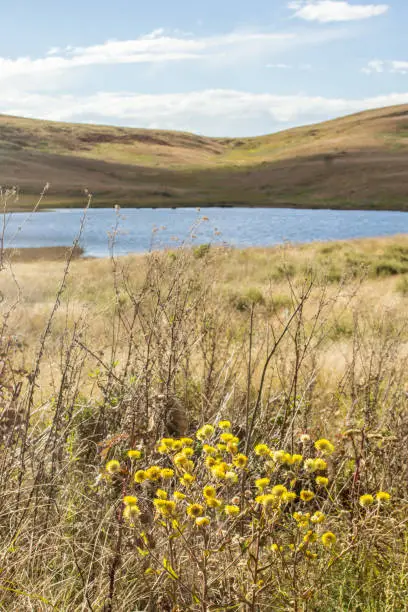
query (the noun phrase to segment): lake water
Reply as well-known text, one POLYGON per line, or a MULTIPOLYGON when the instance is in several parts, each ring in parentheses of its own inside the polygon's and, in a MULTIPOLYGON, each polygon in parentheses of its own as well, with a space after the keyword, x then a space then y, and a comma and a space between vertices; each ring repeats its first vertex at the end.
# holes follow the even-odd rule
MULTIPOLYGON (((92 209, 88 211, 80 243, 88 256, 101 257, 109 255, 109 235, 119 223, 115 238, 115 254, 145 252, 151 248, 173 246, 186 239, 195 225, 193 242, 197 244, 211 242, 228 244, 241 247, 275 245, 285 241, 296 242, 321 241, 390 235, 398 233, 408 233, 408 213, 396 212, 316 210, 233 208, 187 209, 122 209, 118 212, 113 209, 92 209), (200 222, 204 215, 209 220, 200 222)), ((70 246, 78 232, 83 214, 79 209, 61 209, 33 214, 15 212, 6 218, 5 247, 70 246)))

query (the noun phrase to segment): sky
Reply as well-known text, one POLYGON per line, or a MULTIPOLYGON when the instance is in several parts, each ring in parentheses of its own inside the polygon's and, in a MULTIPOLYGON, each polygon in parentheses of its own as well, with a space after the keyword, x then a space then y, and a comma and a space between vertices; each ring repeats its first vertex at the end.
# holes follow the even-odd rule
POLYGON ((269 133, 295 126, 324 120, 366 109, 408 102, 408 0, 226 0, 146 0, 0 0, 1 15, 0 58, 0 113, 71 122, 83 122, 190 131, 211 136, 241 137, 269 133))

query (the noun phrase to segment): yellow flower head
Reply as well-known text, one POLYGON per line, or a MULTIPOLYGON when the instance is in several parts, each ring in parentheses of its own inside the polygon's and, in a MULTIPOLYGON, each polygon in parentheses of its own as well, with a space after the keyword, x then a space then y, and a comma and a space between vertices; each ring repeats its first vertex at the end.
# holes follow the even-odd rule
POLYGON ((211 486, 212 485, 208 485, 203 488, 203 493, 204 497, 213 498, 217 497, 216 496, 216 491, 215 487, 211 486))
POLYGON ((266 495, 261 495, 256 497, 256 499, 257 503, 261 504, 265 509, 272 509, 277 507, 279 503, 279 497, 278 499, 275 495, 269 494, 264 494, 266 495))
POLYGON ((319 476, 315 479, 316 484, 319 486, 327 487, 329 483, 329 479, 325 477, 319 476))
POLYGON ((312 530, 308 530, 308 531, 303 538, 303 542, 308 543, 312 543, 316 541, 317 539, 317 534, 312 530))
POLYGON ((227 451, 234 455, 238 453, 238 443, 237 443, 232 440, 227 443, 227 451))
POLYGON ((117 460, 112 460, 108 461, 105 467, 106 471, 110 474, 116 474, 121 471, 121 466, 119 461, 117 460))
POLYGON ((315 496, 313 492, 309 490, 302 490, 300 493, 300 499, 305 502, 307 502, 311 501, 314 497, 315 496))
POLYGON ((331 454, 334 452, 335 448, 334 446, 329 440, 325 439, 320 439, 316 441, 314 445, 315 449, 325 454, 331 454))
POLYGON ((220 429, 226 430, 231 428, 231 424, 229 420, 221 420, 218 425, 220 429))
POLYGON ((160 442, 160 446, 162 446, 166 448, 171 451, 173 448, 173 447, 175 440, 172 438, 163 438, 160 442))
POLYGON ((283 450, 278 450, 273 453, 273 460, 282 465, 291 465, 292 461, 292 456, 288 453, 283 450))
POLYGON ((179 451, 183 448, 183 444, 182 444, 181 440, 174 440, 173 445, 173 451, 179 451))
POLYGON ((188 437, 184 437, 180 439, 180 440, 182 447, 193 446, 194 444, 194 440, 188 437))
POLYGON ((127 521, 132 522, 138 518, 140 514, 140 510, 138 506, 135 504, 131 504, 133 505, 127 505, 124 510, 123 512, 123 516, 127 521))
POLYGON ((141 458, 142 454, 143 453, 139 450, 135 449, 136 450, 130 450, 127 452, 127 456, 131 459, 132 459, 136 460, 141 458))
POLYGON ((326 547, 330 547, 334 545, 337 539, 335 535, 331 532, 325 532, 321 537, 322 544, 326 547))
POLYGON ((256 487, 261 491, 263 491, 270 483, 270 479, 268 478, 259 478, 261 479, 257 479, 255 482, 256 487))
POLYGON ((237 467, 242 469, 246 467, 248 461, 248 457, 246 455, 242 454, 239 454, 235 456, 233 460, 233 464, 237 467))
POLYGON ((219 451, 223 452, 227 450, 227 446, 226 444, 218 443, 217 446, 218 451, 219 451))
POLYGON ((164 468, 162 469, 161 470, 161 478, 164 479, 169 479, 173 477, 174 475, 174 470, 169 468, 164 468))
POLYGON ((145 471, 143 470, 139 470, 135 473, 134 478, 135 482, 139 484, 140 484, 146 480, 147 480, 147 476, 145 471))
POLYGON ((205 502, 208 507, 213 508, 220 508, 221 504, 222 506, 222 501, 221 501, 214 497, 205 497, 205 502))
POLYGON ((157 466, 150 466, 146 471, 146 476, 148 480, 152 481, 156 481, 160 479, 161 475, 161 468, 157 466))
POLYGON ((286 492, 282 494, 281 498, 283 502, 288 503, 295 501, 297 496, 295 492, 286 492))
POLYGON ((194 451, 193 448, 189 447, 186 447, 181 450, 182 454, 186 457, 191 457, 194 455, 194 451))
POLYGON ((161 489, 157 489, 156 493, 156 497, 160 499, 164 500, 168 498, 168 494, 165 490, 161 489))
POLYGON ((227 470, 223 463, 218 465, 216 464, 211 468, 211 472, 214 477, 218 479, 225 479, 227 470))
POLYGON ((310 550, 306 550, 305 552, 305 556, 309 559, 314 560, 318 557, 318 554, 316 553, 311 552, 310 550))
POLYGON ((210 438, 214 433, 215 429, 213 425, 207 424, 203 426, 196 432, 196 436, 199 440, 203 441, 210 438))
POLYGON ((325 514, 320 511, 316 511, 312 516, 310 520, 311 520, 312 523, 317 524, 324 522, 325 518, 325 514))
POLYGON ((380 503, 386 503, 390 501, 391 497, 391 495, 387 492, 386 492, 381 491, 376 493, 376 500, 380 503))
POLYGON ((200 516, 202 517, 197 517, 195 520, 195 524, 199 527, 205 527, 209 525, 210 524, 210 520, 209 517, 205 516, 200 516))
POLYGON ((188 487, 195 481, 196 477, 188 473, 185 473, 180 479, 180 483, 185 486, 188 487))
POLYGON ((216 455, 217 453, 217 449, 211 445, 205 444, 203 446, 203 452, 207 454, 208 455, 216 455))
POLYGON ((157 510, 162 516, 169 517, 174 516, 176 512, 176 502, 158 498, 154 500, 154 504, 157 510))
POLYGON ((216 461, 213 457, 209 456, 210 457, 206 457, 205 462, 205 466, 206 464, 207 468, 212 468, 215 464, 216 466, 216 461))
POLYGON ((238 515, 240 511, 240 510, 239 506, 235 505, 226 505, 224 509, 226 515, 229 516, 233 517, 238 515))
POLYGON ((225 472, 225 479, 230 482, 234 484, 238 482, 238 477, 237 473, 231 470, 225 472))
POLYGON ((314 461, 316 470, 323 471, 327 469, 327 462, 321 458, 316 458, 314 461))
POLYGON ((126 496, 123 498, 123 502, 126 506, 129 505, 134 505, 138 503, 138 501, 137 497, 133 496, 126 496))
POLYGON ((220 440, 221 440, 225 443, 227 443, 231 441, 235 438, 233 434, 228 432, 229 433, 222 433, 220 436, 220 440))
POLYGON ((174 499, 178 500, 176 501, 181 501, 185 499, 186 499, 186 495, 181 492, 177 491, 175 491, 173 495, 174 499))
POLYGON ((309 458, 305 460, 304 464, 304 468, 307 472, 312 473, 316 471, 317 471, 316 463, 315 459, 309 458))
POLYGON ((273 487, 271 491, 272 495, 274 495, 277 497, 281 498, 283 495, 283 494, 287 493, 287 489, 284 485, 278 484, 273 487))
POLYGON ((194 504, 190 504, 187 508, 187 513, 190 517, 195 518, 196 518, 203 515, 204 509, 202 505, 197 503, 192 503, 194 504))
POLYGON ((367 507, 373 504, 374 503, 374 499, 372 495, 368 494, 367 494, 360 496, 359 502, 362 507, 367 507))
POLYGON ((295 454, 293 455, 292 456, 292 464, 300 464, 303 460, 303 455, 299 454, 295 454))
POLYGON ((269 456, 270 452, 270 448, 265 444, 261 443, 263 444, 260 444, 256 445, 254 450, 256 455, 261 456, 269 456))

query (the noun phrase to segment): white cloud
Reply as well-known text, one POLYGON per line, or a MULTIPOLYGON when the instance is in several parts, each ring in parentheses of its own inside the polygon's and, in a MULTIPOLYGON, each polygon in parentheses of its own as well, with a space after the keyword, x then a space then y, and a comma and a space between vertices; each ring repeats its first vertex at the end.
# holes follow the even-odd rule
POLYGON ((118 124, 145 127, 153 125, 166 129, 189 129, 210 135, 223 136, 268 131, 296 124, 318 121, 371 108, 408 103, 408 93, 394 94, 358 99, 314 97, 301 94, 284 96, 266 93, 260 94, 234 90, 205 90, 185 93, 148 95, 128 92, 103 92, 89 96, 77 97, 69 95, 51 95, 29 94, 4 97, 0 105, 0 112, 56 120, 75 121, 112 122, 118 124))
POLYGON ((391 61, 376 60, 372 60, 361 70, 366 74, 394 73, 399 74, 408 74, 408 61, 400 61, 395 60, 391 61))
POLYGON ((349 21, 365 19, 385 14, 390 7, 386 4, 352 4, 347 0, 294 0, 288 3, 288 7, 295 11, 295 16, 308 21, 316 21, 324 23, 349 21))

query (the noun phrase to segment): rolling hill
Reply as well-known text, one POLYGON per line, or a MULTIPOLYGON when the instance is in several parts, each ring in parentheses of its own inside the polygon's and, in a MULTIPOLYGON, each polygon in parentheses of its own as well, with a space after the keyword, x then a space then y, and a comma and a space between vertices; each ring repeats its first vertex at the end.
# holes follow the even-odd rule
POLYGON ((17 185, 22 193, 15 208, 27 208, 32 204, 46 182, 52 184, 46 199, 49 205, 81 206, 84 202, 84 188, 89 189, 94 195, 93 206, 109 206, 115 204, 130 206, 207 206, 217 205, 367 208, 408 210, 408 104, 365 112, 326 122, 254 138, 236 139, 208 138, 187 133, 79 124, 69 124, 0 115, 0 185, 17 185))

